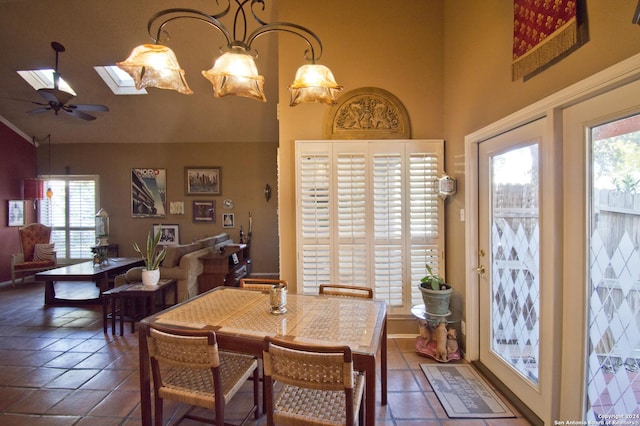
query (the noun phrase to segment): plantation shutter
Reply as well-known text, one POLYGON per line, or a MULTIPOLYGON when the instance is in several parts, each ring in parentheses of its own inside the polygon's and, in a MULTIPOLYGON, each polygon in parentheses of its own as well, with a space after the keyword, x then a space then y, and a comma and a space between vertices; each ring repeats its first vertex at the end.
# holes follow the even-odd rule
POLYGON ((96 194, 97 176, 62 176, 60 177, 51 177, 45 181, 45 188, 51 188, 53 192, 53 197, 42 199, 40 213, 40 222, 52 227, 51 241, 55 243, 58 260, 62 262, 92 258, 91 247, 96 245, 95 226, 95 216, 97 209, 96 194))
POLYGON ((408 313, 413 304, 423 303, 416 284, 425 273, 425 263, 429 262, 436 271, 444 272, 444 255, 442 234, 443 222, 442 201, 435 191, 435 180, 442 172, 443 141, 409 140, 377 141, 296 141, 296 188, 298 259, 298 290, 306 294, 315 294, 322 283, 339 283, 373 288, 376 299, 386 300, 392 313, 408 313))

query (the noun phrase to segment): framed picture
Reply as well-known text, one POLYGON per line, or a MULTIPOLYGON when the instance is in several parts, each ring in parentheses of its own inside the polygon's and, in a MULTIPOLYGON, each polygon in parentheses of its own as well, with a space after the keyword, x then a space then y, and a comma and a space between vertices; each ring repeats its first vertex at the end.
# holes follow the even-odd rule
POLYGON ((234 214, 232 213, 222 213, 222 222, 223 228, 234 228, 235 226, 235 221, 234 214))
POLYGON ((193 201, 193 223, 215 223, 215 201, 202 201, 193 201))
POLYGON ((179 224, 153 224, 153 231, 154 235, 161 231, 161 235, 159 245, 179 245, 179 224))
POLYGON ((221 195, 221 171, 220 167, 185 167, 185 191, 186 195, 221 195))
POLYGON ((25 201, 21 200, 9 200, 8 203, 8 226, 23 226, 25 223, 25 201))
POLYGON ((142 168, 133 168, 131 171, 131 207, 132 217, 166 217, 166 169, 142 168))

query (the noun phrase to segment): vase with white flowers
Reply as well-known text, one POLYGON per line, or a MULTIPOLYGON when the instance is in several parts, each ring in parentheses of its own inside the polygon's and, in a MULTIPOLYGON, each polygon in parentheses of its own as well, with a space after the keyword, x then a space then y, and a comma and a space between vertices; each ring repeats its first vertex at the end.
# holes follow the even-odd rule
POLYGON ((160 273, 159 266, 166 256, 166 246, 159 250, 158 247, 161 236, 161 230, 159 230, 154 236, 153 231, 150 231, 147 237, 146 250, 144 254, 138 245, 134 240, 133 245, 134 250, 141 255, 141 257, 145 264, 145 269, 142 270, 142 280, 144 285, 157 285, 160 278, 160 273))

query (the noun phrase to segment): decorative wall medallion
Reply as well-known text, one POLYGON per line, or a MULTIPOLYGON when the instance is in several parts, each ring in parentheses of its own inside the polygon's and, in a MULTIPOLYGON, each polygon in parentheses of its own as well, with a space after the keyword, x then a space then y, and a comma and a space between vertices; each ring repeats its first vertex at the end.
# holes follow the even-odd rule
POLYGON ((353 90, 342 95, 338 100, 338 104, 330 108, 324 122, 324 137, 330 139, 410 139, 411 132, 408 114, 402 103, 391 93, 383 89, 372 87, 366 87, 353 90))

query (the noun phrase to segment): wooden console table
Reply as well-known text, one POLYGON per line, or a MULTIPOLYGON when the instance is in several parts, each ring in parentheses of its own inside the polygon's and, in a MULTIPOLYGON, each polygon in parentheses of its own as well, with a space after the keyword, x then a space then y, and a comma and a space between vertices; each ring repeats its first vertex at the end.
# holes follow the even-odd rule
POLYGON ((250 247, 246 244, 230 244, 222 247, 224 247, 224 251, 211 253, 200 257, 203 263, 203 272, 198 278, 199 293, 205 292, 219 286, 238 286, 240 279, 249 274, 250 261, 249 252, 250 247))

